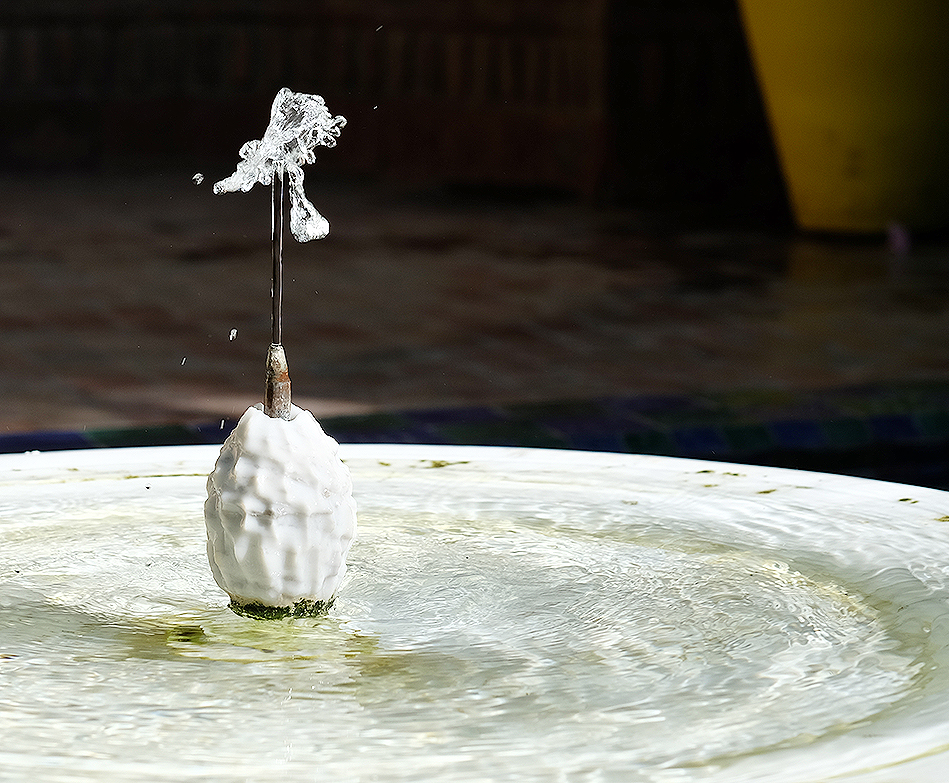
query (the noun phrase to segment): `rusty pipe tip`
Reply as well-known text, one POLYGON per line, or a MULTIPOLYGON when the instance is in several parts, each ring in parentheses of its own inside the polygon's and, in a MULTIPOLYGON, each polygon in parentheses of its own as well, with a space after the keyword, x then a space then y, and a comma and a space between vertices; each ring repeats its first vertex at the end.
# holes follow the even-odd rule
POLYGON ((269 417, 289 420, 291 408, 290 381, 287 362, 284 349, 281 344, 271 344, 268 350, 264 402, 264 411, 269 417))

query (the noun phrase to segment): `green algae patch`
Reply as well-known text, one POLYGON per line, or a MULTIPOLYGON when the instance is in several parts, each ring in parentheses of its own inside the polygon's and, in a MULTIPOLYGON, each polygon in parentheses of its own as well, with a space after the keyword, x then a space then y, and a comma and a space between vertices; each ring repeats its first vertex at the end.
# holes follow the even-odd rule
POLYGON ((302 599, 291 606, 274 607, 256 603, 242 604, 232 601, 228 607, 238 615, 259 620, 278 620, 288 618, 299 618, 324 616, 332 606, 334 600, 324 601, 315 601, 307 599, 302 599))

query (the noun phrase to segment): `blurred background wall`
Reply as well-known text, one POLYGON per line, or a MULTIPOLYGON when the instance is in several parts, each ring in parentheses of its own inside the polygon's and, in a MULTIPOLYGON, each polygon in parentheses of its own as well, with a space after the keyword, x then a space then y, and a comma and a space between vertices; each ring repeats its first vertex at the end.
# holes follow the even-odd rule
POLYGON ((338 172, 489 186, 547 188, 654 209, 699 207, 782 220, 786 215, 786 200, 734 0, 306 0, 5 0, 0 8, 0 168, 11 169, 149 165, 173 158, 202 165, 212 157, 230 163, 242 141, 258 136, 272 97, 280 86, 323 94, 332 110, 349 118, 345 143, 323 162, 338 172))

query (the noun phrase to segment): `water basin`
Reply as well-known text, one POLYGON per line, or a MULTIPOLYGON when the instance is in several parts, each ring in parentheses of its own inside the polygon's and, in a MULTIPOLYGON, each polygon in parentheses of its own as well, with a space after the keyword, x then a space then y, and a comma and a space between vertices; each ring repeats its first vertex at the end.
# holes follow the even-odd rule
POLYGON ((692 781, 941 780, 949 756, 949 493, 824 474, 646 456, 482 447, 343 445, 340 453, 352 470, 360 516, 347 579, 328 617, 267 622, 236 617, 207 569, 202 503, 216 445, 10 455, 0 461, 0 779, 72 780, 359 780, 692 781))

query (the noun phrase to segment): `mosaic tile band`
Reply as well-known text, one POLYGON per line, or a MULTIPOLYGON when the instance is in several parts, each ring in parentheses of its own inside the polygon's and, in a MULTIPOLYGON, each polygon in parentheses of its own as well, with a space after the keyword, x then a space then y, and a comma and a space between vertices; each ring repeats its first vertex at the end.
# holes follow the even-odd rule
MULTIPOLYGON (((512 446, 658 454, 831 472, 949 489, 949 383, 919 383, 800 392, 756 391, 694 396, 643 396, 500 406, 430 409, 323 418, 321 422, 328 433, 343 443, 401 443, 512 446)), ((237 422, 218 420, 196 426, 170 425, 125 429, 91 429, 80 432, 31 432, 0 436, 0 452, 213 443, 221 443, 237 422)))

